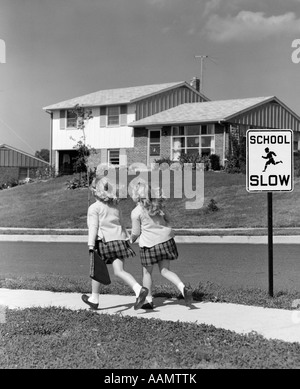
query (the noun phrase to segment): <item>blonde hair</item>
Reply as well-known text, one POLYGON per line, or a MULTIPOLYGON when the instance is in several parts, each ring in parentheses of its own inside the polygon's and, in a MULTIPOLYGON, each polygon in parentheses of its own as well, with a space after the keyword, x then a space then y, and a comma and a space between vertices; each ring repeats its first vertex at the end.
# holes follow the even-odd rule
POLYGON ((94 179, 90 187, 90 189, 96 199, 100 201, 104 202, 108 204, 117 204, 119 199, 118 198, 116 194, 116 187, 114 187, 110 181, 105 177, 101 178, 98 178, 94 179))
POLYGON ((158 188, 154 190, 145 182, 141 181, 135 185, 132 189, 132 198, 134 202, 139 203, 142 207, 144 209, 148 212, 149 216, 153 216, 160 215, 164 217, 167 222, 169 221, 167 216, 165 213, 165 205, 166 199, 163 195, 162 190, 158 188))

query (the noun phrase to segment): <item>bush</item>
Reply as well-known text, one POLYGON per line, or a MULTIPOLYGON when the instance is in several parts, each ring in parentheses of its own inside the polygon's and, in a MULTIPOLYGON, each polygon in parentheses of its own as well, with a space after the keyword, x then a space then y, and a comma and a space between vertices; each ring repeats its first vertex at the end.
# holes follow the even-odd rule
POLYGON ((243 140, 239 142, 239 140, 235 137, 231 135, 229 137, 229 151, 227 155, 227 159, 225 167, 225 171, 228 173, 241 173, 245 174, 246 172, 246 141, 244 138, 243 140))
POLYGON ((215 154, 211 154, 209 157, 211 168, 211 169, 215 171, 219 171, 221 168, 220 162, 220 158, 219 156, 215 154))
POLYGON ((204 164, 204 168, 206 171, 210 169, 211 167, 209 156, 205 156, 201 157, 199 153, 197 154, 188 154, 182 153, 180 157, 179 158, 179 162, 181 165, 188 164, 188 163, 192 164, 193 169, 195 169, 197 163, 202 163, 204 164))
POLYGON ((155 163, 159 164, 166 163, 169 165, 172 165, 173 162, 170 157, 160 157, 162 158, 155 159, 155 163))
POLYGON ((37 169, 35 173, 36 179, 40 180, 44 180, 52 178, 55 178, 56 174, 55 173, 55 168, 52 166, 47 167, 38 169, 37 169))
POLYGON ((300 152, 298 151, 294 153, 294 173, 295 177, 300 177, 300 152))
POLYGON ((19 181, 16 179, 12 177, 5 177, 0 183, 0 189, 8 189, 19 185, 19 181))
POLYGON ((218 205, 217 207, 217 203, 214 199, 210 199, 210 201, 205 210, 206 213, 210 213, 217 212, 219 209, 218 205))
POLYGON ((67 189, 71 189, 88 188, 91 184, 96 175, 95 171, 90 171, 89 174, 89 178, 87 174, 88 173, 81 173, 78 175, 74 175, 72 179, 67 181, 66 185, 67 187, 67 189))

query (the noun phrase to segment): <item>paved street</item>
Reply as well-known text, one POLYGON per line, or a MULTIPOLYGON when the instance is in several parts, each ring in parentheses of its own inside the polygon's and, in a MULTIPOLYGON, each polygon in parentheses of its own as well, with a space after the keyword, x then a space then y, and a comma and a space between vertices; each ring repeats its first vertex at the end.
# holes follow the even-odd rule
MULTIPOLYGON (((172 269, 180 275, 182 279, 195 287, 200 282, 210 281, 228 287, 258 287, 268 289, 268 256, 267 245, 253 244, 178 244, 180 258, 172 263, 172 269)), ((31 275, 35 273, 46 274, 57 274, 67 276, 88 276, 89 266, 86 244, 82 243, 1 242, 0 243, 0 260, 1 276, 11 276, 31 275)), ((300 291, 300 268, 299 245, 274 245, 274 290, 294 289, 300 291)), ((137 254, 135 258, 126 261, 126 267, 137 279, 141 279, 141 270, 138 246, 132 245, 137 254)), ((154 275, 155 283, 160 284, 166 282, 155 268, 154 275)))

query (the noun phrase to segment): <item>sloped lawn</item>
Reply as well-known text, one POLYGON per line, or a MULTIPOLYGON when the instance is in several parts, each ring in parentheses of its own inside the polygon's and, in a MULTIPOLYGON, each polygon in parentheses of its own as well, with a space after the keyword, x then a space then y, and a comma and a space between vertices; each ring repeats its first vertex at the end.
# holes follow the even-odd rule
MULTIPOLYGON (((70 190, 66 189, 66 183, 71 177, 65 176, 43 182, 37 182, 0 191, 0 227, 39 228, 71 228, 82 229, 86 228, 86 217, 88 205, 88 189, 82 189, 70 190)), ((267 194, 250 194, 246 191, 245 176, 241 174, 229 174, 222 172, 206 172, 204 182, 205 204, 201 209, 186 210, 186 199, 169 199, 168 208, 172 218, 172 225, 176 228, 184 228, 261 227, 267 227, 267 194), (219 209, 215 212, 209 212, 207 207, 211 199, 215 200, 219 209)), ((295 178, 295 190, 291 193, 275 193, 273 197, 274 219, 274 227, 295 227, 300 226, 300 178, 295 178)), ((131 228, 130 214, 135 205, 130 197, 121 201, 126 227, 131 228)), ((134 178, 132 175, 128 181, 134 178)))

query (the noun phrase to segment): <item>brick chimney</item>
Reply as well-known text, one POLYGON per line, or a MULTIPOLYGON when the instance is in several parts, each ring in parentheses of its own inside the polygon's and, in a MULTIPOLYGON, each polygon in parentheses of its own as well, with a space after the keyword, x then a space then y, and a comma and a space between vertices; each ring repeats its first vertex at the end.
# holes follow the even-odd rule
POLYGON ((193 77, 191 81, 190 80, 190 85, 194 88, 199 92, 200 92, 200 79, 196 77, 193 77))

